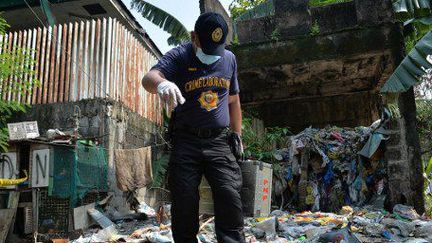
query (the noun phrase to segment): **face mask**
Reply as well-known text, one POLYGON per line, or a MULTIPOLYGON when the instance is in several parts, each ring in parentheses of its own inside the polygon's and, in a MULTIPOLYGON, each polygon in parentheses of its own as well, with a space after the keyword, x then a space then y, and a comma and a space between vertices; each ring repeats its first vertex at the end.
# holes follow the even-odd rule
POLYGON ((222 56, 212 55, 208 55, 203 52, 201 48, 197 48, 196 55, 199 60, 204 64, 209 65, 214 63, 220 59, 221 57, 222 56))

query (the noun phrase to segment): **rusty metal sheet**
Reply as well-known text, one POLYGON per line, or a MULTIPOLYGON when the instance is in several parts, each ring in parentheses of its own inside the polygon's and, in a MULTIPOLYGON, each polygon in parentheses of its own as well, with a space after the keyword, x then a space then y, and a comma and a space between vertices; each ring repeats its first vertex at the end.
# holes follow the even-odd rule
POLYGON ((14 80, 27 80, 32 83, 32 77, 25 75, 21 77, 10 77, 0 84, 0 89, 8 91, 2 94, 3 99, 12 100, 18 100, 32 104, 43 103, 77 101, 82 99, 98 97, 107 97, 121 102, 129 109, 155 122, 160 122, 160 101, 158 97, 149 93, 142 87, 141 80, 143 76, 157 60, 143 45, 139 40, 116 19, 108 18, 53 26, 48 28, 41 28, 25 30, 21 33, 9 33, 1 38, 5 39, 1 51, 11 50, 12 46, 20 46, 36 50, 32 55, 36 60, 35 64, 22 63, 25 67, 34 68, 37 78, 40 82, 40 87, 34 87, 32 94, 15 95, 11 97, 10 86, 14 80))

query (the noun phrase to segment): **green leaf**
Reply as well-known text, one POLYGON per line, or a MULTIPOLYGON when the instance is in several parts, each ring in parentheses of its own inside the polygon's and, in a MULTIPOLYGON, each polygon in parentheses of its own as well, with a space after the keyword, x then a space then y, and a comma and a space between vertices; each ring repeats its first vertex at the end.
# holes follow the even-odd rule
POLYGON ((416 19, 431 15, 431 12, 432 0, 395 0, 397 1, 393 1, 393 8, 396 13, 396 16, 404 22, 410 19, 416 19))
POLYGON ((432 171, 432 157, 429 161, 429 162, 426 168, 426 175, 429 176, 430 176, 430 174, 432 171))
POLYGON ((403 60, 391 76, 384 85, 381 90, 382 93, 397 92, 404 92, 413 86, 421 81, 421 77, 426 74, 426 70, 432 68, 432 64, 427 60, 427 56, 432 55, 432 33, 430 30, 414 47, 403 60))
POLYGON ((168 40, 168 44, 172 45, 176 45, 190 40, 190 33, 182 23, 174 17, 165 11, 143 0, 132 0, 131 6, 139 12, 140 12, 143 17, 150 21, 154 24, 158 26, 170 34, 172 35, 168 40))

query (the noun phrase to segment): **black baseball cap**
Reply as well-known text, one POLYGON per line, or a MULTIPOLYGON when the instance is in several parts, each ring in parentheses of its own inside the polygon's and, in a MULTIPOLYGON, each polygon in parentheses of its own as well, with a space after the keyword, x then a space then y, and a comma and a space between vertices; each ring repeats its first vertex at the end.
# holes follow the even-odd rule
POLYGON ((207 12, 199 16, 195 24, 195 31, 198 36, 201 46, 203 52, 208 55, 214 55, 223 56, 224 51, 225 47, 225 43, 228 32, 228 26, 222 15, 214 12, 207 12))

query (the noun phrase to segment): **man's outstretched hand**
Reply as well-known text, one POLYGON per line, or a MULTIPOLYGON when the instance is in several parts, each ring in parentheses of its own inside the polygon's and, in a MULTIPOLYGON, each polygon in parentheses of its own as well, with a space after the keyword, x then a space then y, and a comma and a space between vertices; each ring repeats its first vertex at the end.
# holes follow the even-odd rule
POLYGON ((176 106, 180 104, 184 104, 185 100, 185 99, 182 95, 180 90, 176 84, 170 81, 166 80, 162 81, 157 87, 157 91, 160 96, 165 104, 165 106, 168 112, 175 108, 176 106))

